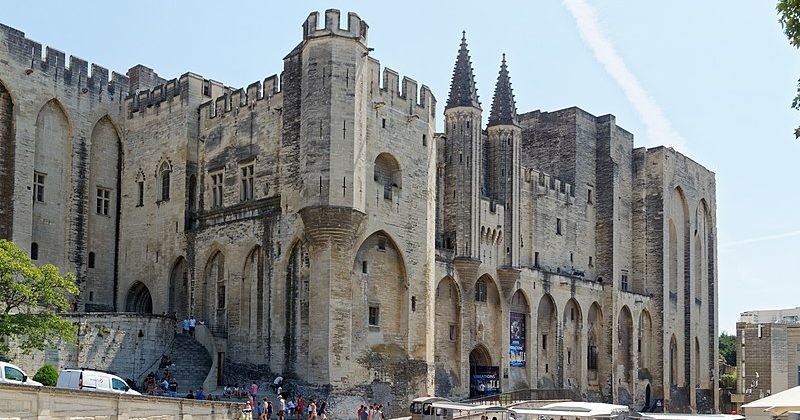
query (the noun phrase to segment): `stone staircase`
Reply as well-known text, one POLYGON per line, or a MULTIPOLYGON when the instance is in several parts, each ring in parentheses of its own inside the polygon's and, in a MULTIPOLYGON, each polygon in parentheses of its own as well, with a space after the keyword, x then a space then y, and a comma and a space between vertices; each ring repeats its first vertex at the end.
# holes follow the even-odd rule
POLYGON ((189 390, 196 390, 202 385, 206 378, 212 365, 212 361, 211 357, 203 346, 194 338, 177 334, 175 338, 170 350, 171 357, 175 365, 169 368, 178 383, 178 396, 185 396, 189 390))

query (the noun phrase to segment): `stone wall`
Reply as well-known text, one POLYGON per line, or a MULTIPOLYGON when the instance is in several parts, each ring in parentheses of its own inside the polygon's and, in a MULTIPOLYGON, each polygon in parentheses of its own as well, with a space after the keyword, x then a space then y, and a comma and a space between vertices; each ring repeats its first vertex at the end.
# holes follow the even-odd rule
POLYGON ((248 415, 243 413, 245 403, 215 402, 145 396, 133 396, 109 393, 91 392, 43 387, 34 387, 18 385, 0 384, 0 404, 3 408, 0 418, 5 419, 22 418, 20 419, 35 418, 45 420, 65 420, 79 418, 90 420, 135 418, 156 420, 197 418, 226 420, 233 419, 249 419, 248 415))
POLYGON ((63 345, 56 349, 49 349, 43 352, 35 351, 29 354, 24 354, 18 351, 11 351, 12 362, 22 367, 31 377, 43 364, 51 364, 58 370, 69 368, 83 368, 101 370, 112 372, 123 378, 139 379, 144 373, 155 370, 161 355, 168 350, 174 337, 176 321, 170 317, 140 314, 113 314, 92 313, 88 314, 68 314, 64 316, 78 326, 76 345, 63 345))

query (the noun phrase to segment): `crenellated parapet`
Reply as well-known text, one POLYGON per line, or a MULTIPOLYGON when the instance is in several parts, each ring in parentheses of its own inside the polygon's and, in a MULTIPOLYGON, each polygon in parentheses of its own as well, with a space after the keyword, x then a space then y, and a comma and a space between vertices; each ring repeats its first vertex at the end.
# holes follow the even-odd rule
POLYGON ((575 200, 575 192, 572 184, 563 181, 550 175, 535 169, 527 168, 523 168, 522 171, 524 175, 525 188, 538 196, 548 196, 560 201, 562 201, 566 204, 574 204, 575 200))
MULTIPOLYGON (((257 81, 244 88, 234 90, 226 89, 223 94, 211 100, 205 102, 200 105, 200 116, 201 126, 206 126, 211 120, 223 117, 227 114, 236 112, 240 109, 254 106, 260 102, 266 102, 269 106, 273 105, 274 98, 281 93, 281 85, 279 75, 271 75, 262 81, 257 81)), ((277 105, 276 111, 280 109, 280 105, 277 105)))
POLYGON ((368 24, 359 17, 356 13, 350 12, 347 15, 347 26, 343 28, 340 21, 340 11, 337 9, 329 9, 325 11, 324 22, 324 26, 319 27, 319 12, 311 12, 302 26, 304 40, 333 35, 355 39, 367 46, 368 24))
POLYGON ((84 94, 91 93, 100 94, 99 100, 123 96, 128 93, 129 78, 113 71, 109 79, 109 71, 105 68, 95 64, 91 64, 91 74, 88 61, 74 56, 69 56, 69 66, 67 62, 65 53, 47 46, 43 57, 41 43, 26 38, 23 32, 5 25, 0 24, 0 36, 2 40, 1 44, 7 49, 8 57, 17 62, 20 66, 25 68, 24 73, 30 76, 36 73, 43 73, 49 78, 75 88, 80 93, 84 94))
POLYGON ((368 68, 370 88, 374 108, 380 108, 384 106, 389 106, 407 114, 409 121, 417 119, 427 122, 432 121, 435 116, 436 99, 428 86, 424 85, 419 88, 416 81, 406 76, 402 77, 402 82, 399 73, 385 66, 381 71, 380 62, 369 56, 368 61, 368 68))
POLYGON ((137 114, 145 113, 152 109, 159 109, 164 108, 168 110, 189 105, 191 97, 199 97, 208 96, 215 91, 220 91, 224 88, 220 83, 205 79, 201 76, 193 73, 186 73, 176 79, 169 80, 150 89, 144 89, 130 94, 125 100, 128 112, 128 119, 137 114))

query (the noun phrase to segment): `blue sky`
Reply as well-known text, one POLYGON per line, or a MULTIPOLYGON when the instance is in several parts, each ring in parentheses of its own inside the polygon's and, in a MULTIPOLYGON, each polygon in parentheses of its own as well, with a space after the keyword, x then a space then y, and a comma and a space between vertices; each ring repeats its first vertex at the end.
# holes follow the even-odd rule
POLYGON ((669 142, 717 174, 717 211, 719 247, 720 329, 733 332, 738 313, 746 310, 800 306, 794 259, 800 246, 800 192, 797 160, 800 155, 800 141, 794 140, 793 129, 800 124, 800 114, 789 107, 800 71, 800 52, 790 47, 782 33, 771 0, 746 2, 680 0, 668 2, 573 0, 424 2, 420 1, 258 2, 159 1, 141 0, 134 3, 41 1, 4 3, 0 22, 24 31, 29 38, 121 73, 139 62, 155 69, 164 78, 173 78, 189 70, 237 88, 281 71, 283 57, 301 40, 301 24, 310 11, 331 8, 356 12, 370 24, 369 43, 380 63, 431 87, 443 107, 462 30, 466 30, 482 104, 488 110, 502 52, 506 54, 519 111, 554 110, 575 105, 597 115, 614 114, 619 125, 634 133, 637 146, 669 142), (593 9, 595 30, 582 37, 572 11, 584 12, 583 2, 593 9), (608 71, 608 54, 599 58, 591 47, 611 47, 625 67, 624 77, 608 71), (647 99, 643 112, 642 101, 630 100, 632 79, 647 99))

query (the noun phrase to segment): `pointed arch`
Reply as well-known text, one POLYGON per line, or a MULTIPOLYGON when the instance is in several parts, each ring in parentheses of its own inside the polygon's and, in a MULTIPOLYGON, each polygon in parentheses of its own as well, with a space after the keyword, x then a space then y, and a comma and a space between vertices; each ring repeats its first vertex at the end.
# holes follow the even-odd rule
POLYGON ((410 309, 417 310, 416 297, 409 296, 407 273, 402 250, 389 233, 383 230, 378 230, 367 236, 360 245, 353 262, 351 275, 352 313, 352 333, 353 351, 358 353, 369 350, 370 342, 382 341, 408 353, 408 322, 410 309))
POLYGON ((129 289, 126 299, 126 312, 130 312, 152 314, 153 312, 152 298, 148 288, 144 283, 137 281, 129 289))
MULTIPOLYGON (((261 245, 254 245, 245 259, 242 271, 242 283, 240 288, 239 307, 239 330, 246 347, 250 347, 247 355, 257 356, 262 354, 260 350, 263 342, 265 310, 264 257, 261 245)), ((252 360, 253 363, 262 363, 257 360, 252 360)))
POLYGON ((643 309, 639 317, 638 330, 638 353, 639 369, 651 369, 651 363, 655 363, 655 356, 653 353, 655 349, 653 341, 653 328, 652 317, 647 309, 643 309))
MULTIPOLYGON (((89 141, 88 172, 88 180, 86 188, 86 200, 88 204, 87 243, 88 249, 97 253, 97 263, 94 269, 87 273, 85 288, 94 291, 94 308, 113 308, 113 297, 106 286, 113 283, 115 267, 115 260, 114 256, 117 246, 115 235, 108 233, 116 230, 120 196, 121 155, 122 149, 119 132, 110 117, 107 115, 100 118, 93 126, 89 141)), ((169 314, 176 310, 168 304, 169 314)))
POLYGON ((34 137, 34 171, 33 175, 34 199, 32 223, 32 241, 39 243, 43 263, 53 263, 63 265, 66 257, 64 244, 66 243, 71 205, 68 192, 72 190, 72 171, 73 163, 72 126, 63 106, 57 99, 52 99, 43 105, 37 116, 34 137))
MULTIPOLYGON (((511 367, 526 367, 528 358, 527 345, 529 341, 530 309, 530 305, 528 297, 524 290, 521 288, 515 291, 510 300, 509 311, 509 331, 510 341, 509 358, 511 367)), ((527 375, 512 370, 513 382, 527 382, 527 375)))
POLYGON ((461 382, 461 365, 462 321, 461 317, 462 299, 461 291, 455 279, 448 275, 441 279, 437 285, 435 295, 435 322, 434 327, 435 345, 433 349, 436 367, 435 384, 437 394, 446 395, 454 388, 458 387, 461 382))
POLYGON ((158 197, 159 201, 166 201, 170 199, 171 191, 171 175, 173 171, 173 167, 171 161, 168 159, 162 159, 157 170, 158 188, 158 197))
POLYGON ((587 317, 587 357, 588 379, 589 384, 593 386, 598 385, 601 378, 605 377, 608 373, 606 367, 605 358, 600 356, 600 352, 605 346, 605 330, 603 314, 599 303, 595 301, 590 306, 587 317))
POLYGON ((484 344, 478 344, 470 351, 469 358, 469 363, 471 367, 476 366, 493 366, 492 358, 491 354, 484 344))
POLYGON ((0 239, 6 239, 11 240, 13 235, 14 193, 14 187, 16 150, 15 127, 14 123, 15 115, 13 97, 4 84, 0 79, 0 239))
POLYGON ((402 188, 402 174, 400 166, 396 158, 391 153, 383 152, 378 155, 375 160, 374 165, 373 179, 381 186, 382 190, 383 198, 388 199, 392 199, 394 189, 398 189, 402 188))
POLYGON ((557 308, 554 300, 550 294, 546 292, 539 301, 537 312, 537 321, 538 333, 537 342, 539 386, 553 388, 561 386, 557 383, 558 363, 558 333, 557 308))
POLYGON ((284 355, 286 361, 285 372, 294 372, 308 357, 310 322, 310 304, 311 295, 314 291, 311 286, 309 253, 304 240, 298 236, 289 248, 289 252, 286 266, 285 291, 283 302, 277 302, 278 306, 282 304, 286 319, 284 334, 284 355))
POLYGON ((678 367, 679 360, 677 340, 675 334, 672 334, 670 338, 669 347, 668 371, 669 375, 669 385, 671 386, 679 384, 679 365, 678 367))
POLYGON ((188 318, 189 314, 189 305, 190 293, 188 273, 188 263, 184 257, 180 256, 174 262, 170 271, 168 297, 168 314, 175 314, 178 320, 188 318))
POLYGON ((583 317, 580 305, 575 298, 571 298, 567 302, 564 308, 562 320, 563 339, 564 353, 562 357, 564 369, 564 386, 573 389, 578 388, 582 382, 583 342, 582 338, 583 334, 583 317))
POLYGON ((227 278, 225 268, 225 256, 222 251, 218 249, 214 249, 208 258, 203 271, 203 278, 201 286, 197 290, 198 297, 196 306, 197 318, 209 322, 209 326, 213 332, 223 334, 227 332, 226 306, 227 300, 227 278))
POLYGON ((616 354, 617 356, 617 369, 622 369, 623 379, 628 385, 632 385, 633 363, 633 321, 632 314, 627 305, 623 305, 619 313, 617 329, 617 337, 618 345, 616 354))

